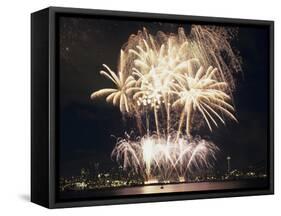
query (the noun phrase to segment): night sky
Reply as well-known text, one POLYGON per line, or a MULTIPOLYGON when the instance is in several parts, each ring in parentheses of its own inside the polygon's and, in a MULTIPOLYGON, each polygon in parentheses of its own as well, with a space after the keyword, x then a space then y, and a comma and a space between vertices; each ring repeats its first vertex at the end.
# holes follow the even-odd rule
MULTIPOLYGON (((109 157, 117 139, 110 135, 118 137, 123 136, 125 130, 129 131, 134 129, 129 120, 123 122, 119 109, 105 102, 105 97, 94 101, 89 99, 92 92, 101 88, 113 86, 111 82, 99 74, 104 62, 115 71, 121 46, 128 40, 128 36, 146 27, 153 36, 158 31, 177 33, 178 27, 184 27, 187 34, 190 30, 190 24, 188 20, 184 23, 150 22, 135 20, 119 20, 94 18, 60 17, 59 22, 59 50, 60 54, 59 63, 59 95, 60 99, 59 110, 59 155, 60 176, 79 175, 81 167, 89 167, 90 163, 99 163, 102 168, 107 169, 116 163, 109 157)), ((220 149, 217 162, 217 169, 224 170, 226 166, 226 156, 231 155, 231 167, 241 169, 251 166, 266 166, 267 157, 268 103, 269 48, 268 29, 264 27, 250 26, 239 26, 239 31, 237 36, 232 42, 233 47, 241 53, 243 72, 235 76, 237 89, 234 93, 234 102, 236 109, 236 114, 239 124, 228 120, 226 126, 217 128, 212 134, 207 133, 206 137, 212 140, 220 149)))

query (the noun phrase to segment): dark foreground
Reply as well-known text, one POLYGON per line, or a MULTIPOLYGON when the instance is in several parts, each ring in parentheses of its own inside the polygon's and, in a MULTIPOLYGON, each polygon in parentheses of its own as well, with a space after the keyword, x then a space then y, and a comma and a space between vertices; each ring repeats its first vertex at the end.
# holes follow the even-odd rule
POLYGON ((129 187, 100 189, 77 191, 68 191, 60 192, 60 199, 69 199, 90 198, 107 197, 129 195, 154 194, 164 193, 179 192, 184 192, 207 191, 219 190, 240 189, 252 189, 265 188, 267 185, 267 179, 249 179, 247 180, 226 181, 222 182, 211 182, 189 183, 168 184, 164 185, 149 185, 129 187))

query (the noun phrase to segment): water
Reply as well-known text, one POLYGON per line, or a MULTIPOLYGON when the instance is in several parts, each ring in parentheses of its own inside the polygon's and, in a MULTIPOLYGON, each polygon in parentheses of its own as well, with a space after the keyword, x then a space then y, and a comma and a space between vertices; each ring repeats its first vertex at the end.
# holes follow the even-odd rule
POLYGON ((247 180, 226 181, 222 182, 211 182, 189 183, 168 184, 164 185, 149 185, 129 187, 115 188, 100 189, 79 191, 65 191, 60 193, 60 198, 63 199, 88 198, 109 197, 129 195, 157 194, 165 193, 184 192, 207 191, 221 190, 236 189, 252 189, 263 188, 267 186, 267 179, 249 179, 247 180))

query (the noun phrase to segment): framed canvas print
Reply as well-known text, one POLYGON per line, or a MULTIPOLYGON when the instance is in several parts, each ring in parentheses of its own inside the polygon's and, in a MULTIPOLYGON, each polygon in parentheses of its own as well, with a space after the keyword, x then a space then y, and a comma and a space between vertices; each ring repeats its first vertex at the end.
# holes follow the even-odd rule
POLYGON ((273 21, 234 19, 94 10, 51 7, 31 14, 32 88, 31 201, 49 208, 191 199, 269 194, 273 193, 273 40, 273 21))

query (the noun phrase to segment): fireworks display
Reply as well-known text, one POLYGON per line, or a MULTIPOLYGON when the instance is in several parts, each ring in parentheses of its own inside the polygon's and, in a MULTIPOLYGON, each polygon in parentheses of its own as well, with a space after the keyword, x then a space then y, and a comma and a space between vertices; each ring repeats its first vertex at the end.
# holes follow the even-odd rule
POLYGON ((236 121, 232 95, 235 85, 232 74, 241 70, 239 60, 235 55, 229 43, 232 35, 224 28, 193 25, 187 37, 183 28, 179 28, 177 34, 159 32, 153 37, 145 28, 137 34, 130 36, 128 41, 121 49, 117 72, 115 72, 108 66, 104 64, 104 69, 100 73, 112 82, 115 87, 102 89, 92 92, 91 99, 104 96, 107 102, 119 107, 121 113, 126 116, 135 118, 138 131, 138 136, 133 136, 125 132, 125 137, 117 139, 117 143, 111 155, 126 169, 131 169, 148 179, 156 177, 166 180, 176 177, 188 176, 188 172, 205 167, 210 167, 218 149, 214 143, 201 138, 195 134, 199 127, 207 127, 210 132, 221 124, 226 124, 227 118, 236 121))

